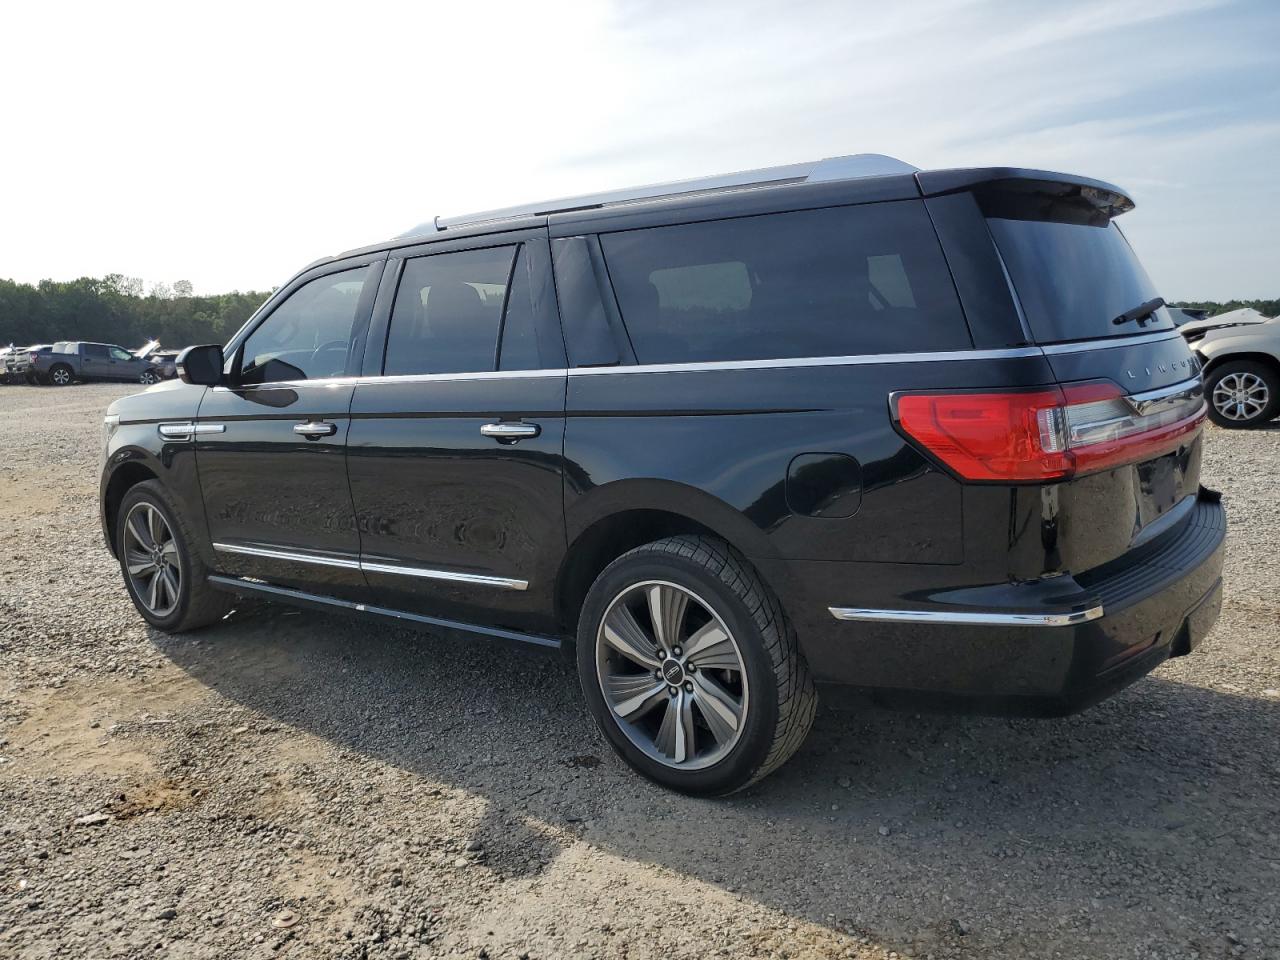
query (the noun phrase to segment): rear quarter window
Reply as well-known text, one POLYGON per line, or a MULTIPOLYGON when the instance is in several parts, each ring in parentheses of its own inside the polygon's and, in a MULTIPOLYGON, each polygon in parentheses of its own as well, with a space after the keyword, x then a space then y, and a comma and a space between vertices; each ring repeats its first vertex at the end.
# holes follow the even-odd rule
POLYGON ((922 202, 908 201, 766 215, 604 234, 600 240, 626 329, 641 364, 856 355, 962 349, 973 345, 937 239, 922 202))

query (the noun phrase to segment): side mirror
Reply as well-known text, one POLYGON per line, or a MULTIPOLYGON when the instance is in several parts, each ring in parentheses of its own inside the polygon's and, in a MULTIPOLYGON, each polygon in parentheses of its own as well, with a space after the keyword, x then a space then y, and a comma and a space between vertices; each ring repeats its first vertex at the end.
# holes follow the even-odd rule
POLYGON ((177 374, 183 382, 196 385, 215 386, 223 382, 223 367, 224 361, 222 347, 218 345, 190 346, 183 350, 176 359, 177 374))

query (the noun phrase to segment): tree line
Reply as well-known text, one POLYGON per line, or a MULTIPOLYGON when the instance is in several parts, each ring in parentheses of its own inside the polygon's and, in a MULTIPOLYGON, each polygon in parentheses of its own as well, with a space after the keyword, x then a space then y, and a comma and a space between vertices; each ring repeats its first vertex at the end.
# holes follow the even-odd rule
MULTIPOLYGON (((254 291, 195 296, 188 281, 155 285, 144 294, 142 280, 113 273, 102 278, 82 278, 70 281, 44 280, 35 285, 0 279, 0 344, 24 345, 69 340, 109 342, 135 348, 150 339, 159 339, 165 347, 179 348, 198 343, 224 343, 271 293, 254 291)), ((1211 315, 1251 306, 1267 317, 1280 315, 1280 299, 1180 302, 1174 306, 1207 309, 1211 315)))
POLYGON ((1212 316, 1242 308, 1251 307, 1266 317, 1274 317, 1280 314, 1280 298, 1267 300, 1232 300, 1224 303, 1214 301, 1178 302, 1170 306, 1209 310, 1207 315, 1212 316))
POLYGON ((268 296, 269 292, 237 292, 195 297, 190 283, 157 284, 144 294, 141 280, 114 274, 101 278, 82 278, 70 281, 44 280, 35 285, 0 279, 0 345, 27 345, 68 340, 108 342, 135 349, 150 339, 159 339, 164 346, 175 349, 198 343, 225 343, 268 296))

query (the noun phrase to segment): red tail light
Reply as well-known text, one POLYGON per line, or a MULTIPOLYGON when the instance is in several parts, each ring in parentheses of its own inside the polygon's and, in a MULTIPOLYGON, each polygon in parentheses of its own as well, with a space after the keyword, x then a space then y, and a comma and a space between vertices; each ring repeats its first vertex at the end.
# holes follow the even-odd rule
POLYGON ((1067 478, 1149 458, 1177 447, 1183 437, 1200 429, 1207 409, 1198 390, 1165 398, 1146 407, 1131 402, 1117 385, 1106 380, 1017 392, 933 393, 900 393, 891 398, 894 416, 903 431, 965 480, 1003 482, 1045 482, 1067 478))

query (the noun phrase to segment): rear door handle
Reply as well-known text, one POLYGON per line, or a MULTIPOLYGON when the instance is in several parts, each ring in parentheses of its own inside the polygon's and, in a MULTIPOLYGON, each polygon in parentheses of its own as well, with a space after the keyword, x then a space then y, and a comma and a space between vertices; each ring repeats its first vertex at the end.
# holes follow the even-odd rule
POLYGON ((310 440, 336 434, 336 425, 330 422, 306 422, 294 425, 293 429, 295 433, 303 436, 310 440))
POLYGON ((536 424, 520 422, 500 422, 481 425, 480 431, 482 435, 501 441, 505 440, 509 441, 537 437, 540 433, 540 426, 536 424))

